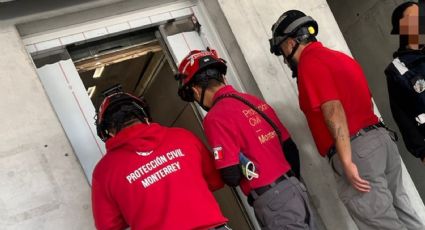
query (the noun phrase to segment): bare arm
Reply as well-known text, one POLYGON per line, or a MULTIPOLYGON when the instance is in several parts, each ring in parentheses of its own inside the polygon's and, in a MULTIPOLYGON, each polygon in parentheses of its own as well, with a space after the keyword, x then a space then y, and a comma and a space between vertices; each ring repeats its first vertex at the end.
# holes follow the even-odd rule
POLYGON ((325 103, 321 105, 321 110, 325 120, 327 126, 329 131, 334 139, 336 151, 340 159, 347 178, 355 189, 362 192, 366 192, 370 191, 370 187, 369 182, 362 179, 359 175, 357 167, 352 161, 352 156, 350 139, 348 127, 346 118, 344 110, 342 105, 339 100, 332 100, 325 103))

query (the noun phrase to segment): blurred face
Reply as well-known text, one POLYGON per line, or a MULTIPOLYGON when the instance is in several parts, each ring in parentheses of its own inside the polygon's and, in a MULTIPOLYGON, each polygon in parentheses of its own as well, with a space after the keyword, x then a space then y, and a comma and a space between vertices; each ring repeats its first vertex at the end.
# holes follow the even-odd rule
POLYGON ((193 86, 192 89, 194 93, 194 97, 195 101, 199 103, 201 98, 202 90, 202 88, 198 86, 193 86))
POLYGON ((400 19, 400 35, 418 35, 419 33, 419 7, 416 5, 412 5, 405 10, 403 14, 403 18, 400 19))
POLYGON ((211 93, 211 90, 207 89, 205 91, 203 101, 201 101, 202 97, 202 87, 198 86, 193 86, 192 89, 194 93, 194 98, 196 102, 200 105, 203 105, 208 108, 211 108, 213 101, 212 102, 213 97, 213 93, 211 93))
POLYGON ((291 53, 295 45, 294 43, 295 43, 292 38, 289 38, 280 44, 281 53, 282 52, 284 56, 284 63, 287 64, 289 64, 288 63, 285 57, 289 56, 291 53))
POLYGON ((293 48, 290 43, 291 38, 286 39, 284 42, 283 41, 280 45, 281 52, 282 52, 284 56, 288 56, 292 51, 292 47, 293 48))

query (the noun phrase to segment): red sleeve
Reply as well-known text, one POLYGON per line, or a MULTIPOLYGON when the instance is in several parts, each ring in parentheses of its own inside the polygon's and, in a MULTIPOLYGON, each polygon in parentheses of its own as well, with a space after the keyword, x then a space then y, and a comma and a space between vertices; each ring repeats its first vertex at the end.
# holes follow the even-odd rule
POLYGON ((93 177, 92 184, 92 207, 95 225, 97 230, 120 230, 124 229, 128 226, 122 216, 117 206, 113 200, 109 198, 106 191, 100 182, 93 177))
POLYGON ((303 60, 303 64, 300 67, 300 76, 299 83, 303 85, 304 91, 306 98, 309 102, 311 109, 315 109, 320 107, 324 103, 328 101, 335 100, 339 100, 338 89, 335 84, 334 77, 344 77, 342 76, 333 76, 333 74, 329 68, 329 66, 324 63, 316 58, 310 58, 307 60, 303 60))
POLYGON ((213 151, 216 169, 220 169, 239 164, 239 158, 240 146, 238 143, 238 139, 237 130, 235 124, 228 120, 231 119, 212 119, 207 116, 204 120, 204 128, 205 134, 210 145, 213 151))
POLYGON ((213 191, 217 190, 223 187, 224 185, 219 172, 215 167, 214 164, 213 156, 211 153, 203 143, 196 137, 195 136, 196 144, 197 146, 201 155, 203 176, 205 179, 207 183, 210 190, 213 191))

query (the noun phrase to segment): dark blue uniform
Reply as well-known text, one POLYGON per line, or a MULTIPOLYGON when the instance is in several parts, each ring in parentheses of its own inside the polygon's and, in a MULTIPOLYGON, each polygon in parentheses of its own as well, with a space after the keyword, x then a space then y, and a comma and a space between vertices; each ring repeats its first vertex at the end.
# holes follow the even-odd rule
POLYGON ((425 154, 425 50, 405 50, 394 53, 394 59, 385 70, 387 81, 391 110, 394 118, 401 132, 404 141, 408 150, 416 157, 424 160, 425 154))

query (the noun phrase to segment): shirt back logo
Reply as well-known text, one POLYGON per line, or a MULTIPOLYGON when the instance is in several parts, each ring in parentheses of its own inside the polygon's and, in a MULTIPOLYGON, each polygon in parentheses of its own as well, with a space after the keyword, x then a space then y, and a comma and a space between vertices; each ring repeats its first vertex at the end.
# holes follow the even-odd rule
POLYGON ((140 156, 148 156, 154 151, 140 152, 136 151, 136 153, 140 156))

